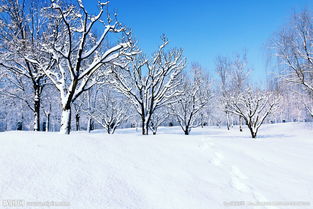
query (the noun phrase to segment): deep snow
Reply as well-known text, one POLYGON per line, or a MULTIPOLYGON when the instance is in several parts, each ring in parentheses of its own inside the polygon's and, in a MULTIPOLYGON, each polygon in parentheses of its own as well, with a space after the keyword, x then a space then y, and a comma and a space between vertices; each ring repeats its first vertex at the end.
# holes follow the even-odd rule
POLYGON ((251 139, 246 128, 242 134, 235 128, 229 132, 223 128, 211 127, 193 129, 190 136, 185 136, 178 127, 166 128, 161 128, 156 136, 140 136, 140 130, 130 129, 118 130, 116 135, 108 135, 99 130, 91 134, 83 132, 73 132, 69 137, 58 133, 12 132, 0 133, 0 202, 0 208, 13 208, 6 205, 13 200, 22 200, 22 208, 49 208, 47 207, 26 207, 27 202, 43 202, 48 201, 67 202, 71 205, 56 208, 93 209, 120 209, 124 208, 137 209, 188 209, 251 208, 313 208, 313 125, 306 123, 285 123, 287 124, 264 125, 259 132, 259 138, 251 139), (273 204, 278 201, 282 202, 275 206, 252 206, 248 204, 273 204), (297 204, 306 204, 301 206, 285 206, 292 203, 297 204))

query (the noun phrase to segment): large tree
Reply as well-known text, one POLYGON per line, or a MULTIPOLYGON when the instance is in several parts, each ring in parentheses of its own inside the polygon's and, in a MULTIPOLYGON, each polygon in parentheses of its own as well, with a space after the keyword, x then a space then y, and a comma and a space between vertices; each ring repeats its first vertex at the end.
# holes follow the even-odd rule
POLYGON ((116 15, 112 17, 106 10, 108 2, 102 3, 98 3, 99 12, 95 15, 90 14, 83 5, 82 1, 78 0, 77 5, 62 5, 57 1, 53 1, 50 7, 45 8, 46 15, 51 21, 48 39, 50 43, 43 46, 53 57, 56 64, 55 68, 44 70, 45 73, 60 92, 62 106, 61 133, 70 134, 71 116, 71 105, 79 96, 83 92, 89 89, 99 81, 99 77, 95 75, 100 69, 103 70, 109 65, 125 65, 125 57, 129 58, 132 54, 132 42, 130 38, 130 34, 122 24, 116 19, 116 15), (108 45, 108 35, 111 38, 119 39, 116 44, 108 45), (96 36, 96 30, 101 30, 100 35, 96 36))
POLYGON ((280 77, 291 84, 295 84, 301 87, 301 91, 307 92, 307 96, 309 97, 313 95, 313 16, 311 12, 305 10, 300 13, 294 15, 292 19, 289 24, 284 27, 275 37, 273 40, 273 46, 275 51, 275 55, 280 59, 278 59, 281 65, 282 73, 281 71, 280 77))
POLYGON ((46 52, 42 51, 40 45, 43 45, 44 30, 46 30, 46 22, 40 15, 40 6, 42 5, 40 1, 31 0, 26 3, 24 1, 12 0, 1 0, 0 33, 0 52, 1 56, 0 61, 0 67, 6 72, 1 72, 7 76, 1 81, 8 83, 5 85, 9 88, 2 89, 2 93, 8 97, 21 100, 28 106, 33 113, 34 117, 33 130, 38 131, 40 130, 40 115, 41 95, 47 79, 42 70, 49 70, 53 64, 51 57, 46 52), (40 64, 33 62, 34 59, 41 60, 40 64))

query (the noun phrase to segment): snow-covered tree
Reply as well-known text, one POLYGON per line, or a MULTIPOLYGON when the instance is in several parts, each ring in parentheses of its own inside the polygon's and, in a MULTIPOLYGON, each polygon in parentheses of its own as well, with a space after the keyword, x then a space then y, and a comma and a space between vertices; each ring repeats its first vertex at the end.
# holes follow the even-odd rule
POLYGON ((263 90, 249 88, 239 94, 234 94, 230 97, 229 101, 229 105, 227 107, 229 112, 236 115, 241 116, 245 121, 250 131, 252 138, 256 138, 258 130, 264 121, 269 115, 269 114, 273 113, 278 106, 280 97, 275 93, 267 91, 261 91, 263 90))
POLYGON ((268 79, 267 89, 274 92, 278 92, 281 96, 279 106, 280 108, 273 114, 269 117, 269 122, 274 123, 281 122, 285 122, 306 121, 310 119, 306 113, 310 113, 309 108, 312 107, 312 103, 313 97, 309 95, 309 92, 303 91, 302 87, 298 85, 290 85, 290 83, 272 74, 268 79))
POLYGON ((170 114, 169 113, 168 108, 170 107, 164 106, 155 110, 152 115, 150 119, 149 127, 154 135, 156 135, 157 131, 159 126, 167 120, 170 114))
POLYGON ((116 13, 113 17, 105 10, 108 2, 102 3, 98 3, 99 12, 95 15, 88 13, 81 0, 78 0, 77 5, 62 6, 58 1, 53 1, 50 7, 45 8, 45 13, 52 23, 49 26, 49 36, 48 43, 43 46, 52 56, 57 66, 48 70, 44 70, 45 73, 60 92, 62 107, 61 132, 66 134, 70 134, 71 118, 71 104, 85 91, 89 89, 99 81, 98 76, 94 76, 97 71, 105 69, 109 65, 115 65, 124 66, 126 62, 124 58, 129 58, 133 55, 132 48, 132 42, 130 38, 130 33, 126 29, 116 18, 116 13), (108 40, 109 36, 121 39, 115 45, 107 46, 104 42, 108 40), (101 34, 98 36, 95 35, 96 30, 102 30, 101 34))
POLYGON ((231 62, 229 58, 220 56, 216 58, 216 69, 215 69, 218 75, 219 81, 220 79, 219 85, 220 99, 226 115, 226 121, 227 129, 229 130, 231 125, 230 120, 230 115, 228 111, 227 112, 228 100, 230 93, 231 89, 230 85, 231 83, 230 78, 231 80, 231 62))
POLYGON ((61 104, 60 104, 58 92, 54 85, 49 84, 47 85, 46 85, 42 93, 41 107, 43 114, 44 112, 45 119, 42 124, 43 124, 43 126, 42 130, 47 131, 45 132, 51 131, 55 131, 59 128, 59 124, 57 118, 59 117, 61 104))
MULTIPOLYGON (((234 94, 238 94, 242 92, 247 86, 248 82, 248 77, 250 70, 247 59, 246 53, 241 54, 236 54, 233 58, 223 57, 218 57, 216 61, 216 71, 218 75, 219 81, 220 79, 219 86, 219 90, 221 98, 222 105, 224 106, 224 110, 226 114, 226 119, 227 129, 229 130, 231 125, 232 117, 228 111, 229 99, 230 95, 234 94)), ((243 119, 239 115, 239 128, 242 132, 241 120, 243 119)))
POLYGON ((82 97, 84 97, 80 100, 87 101, 84 103, 83 110, 85 112, 87 112, 87 132, 90 133, 95 128, 94 125, 94 121, 92 117, 91 116, 94 112, 95 111, 99 93, 101 86, 100 85, 96 85, 91 88, 86 92, 83 93, 82 97))
POLYGON ((313 27, 313 16, 311 12, 306 10, 302 12, 294 15, 290 23, 283 28, 277 35, 273 40, 273 47, 275 51, 275 54, 278 58, 280 64, 281 64, 282 71, 279 76, 291 84, 299 85, 303 89, 300 89, 300 93, 306 91, 308 97, 313 95, 313 27))
POLYGON ((117 127, 118 127, 130 117, 129 107, 125 104, 125 98, 121 95, 118 94, 114 91, 108 87, 103 87, 98 94, 96 105, 94 108, 88 109, 91 110, 87 112, 90 116, 104 128, 105 128, 108 134, 113 134, 115 131, 117 127))
POLYGON ((2 14, 0 17, 0 56, 0 67, 6 71, 6 77, 5 82, 8 82, 8 88, 3 89, 2 93, 11 98, 19 99, 25 103, 33 113, 34 119, 33 130, 38 131, 40 130, 40 114, 41 94, 46 82, 46 78, 43 72, 44 69, 49 70, 52 66, 53 63, 51 58, 43 51, 41 49, 40 45, 42 45, 46 23, 40 15, 40 9, 41 1, 31 0, 26 4, 24 2, 16 0, 1 0, 1 10, 2 14), (39 64, 33 60, 41 60, 41 64, 39 64))
POLYGON ((313 117, 313 92, 309 94, 309 97, 305 97, 301 99, 303 100, 300 100, 304 105, 307 112, 313 117))
POLYGON ((153 57, 148 60, 142 55, 138 55, 130 65, 124 68, 116 68, 112 69, 112 74, 113 78, 111 82, 117 90, 124 94, 129 100, 129 101, 135 108, 141 119, 142 129, 142 135, 148 135, 149 125, 152 116, 155 110, 172 102, 174 97, 181 93, 177 88, 180 83, 180 76, 186 62, 181 49, 172 49, 165 52, 165 48, 169 41, 164 37, 162 37, 163 42, 158 51, 154 53, 153 57))
POLYGON ((171 105, 171 111, 174 116, 177 120, 183 131, 184 131, 185 135, 189 135, 191 129, 197 127, 201 125, 201 113, 204 109, 208 103, 212 94, 210 90, 210 86, 209 81, 207 76, 205 76, 203 71, 200 65, 192 65, 192 70, 191 74, 193 75, 189 77, 185 76, 183 86, 182 84, 181 88, 184 93, 177 97, 177 103, 171 105))
MULTIPOLYGON (((248 78, 250 70, 250 69, 248 66, 247 56, 246 53, 242 54, 243 55, 238 54, 235 56, 232 62, 231 75, 231 91, 236 92, 234 93, 239 94, 244 91, 248 84, 248 78)), ((243 117, 239 116, 239 130, 242 131, 242 118, 243 117)))

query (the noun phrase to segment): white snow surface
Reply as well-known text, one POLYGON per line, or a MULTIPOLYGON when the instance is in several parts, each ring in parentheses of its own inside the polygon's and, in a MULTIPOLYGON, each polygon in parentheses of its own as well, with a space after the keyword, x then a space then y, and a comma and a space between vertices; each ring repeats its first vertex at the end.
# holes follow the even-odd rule
MULTIPOLYGON (((115 135, 107 135, 102 131, 96 131, 90 134, 83 132, 73 132, 68 136, 57 133, 31 132, 6 132, 0 133, 0 202, 0 208, 13 208, 5 205, 4 200, 22 200, 26 202, 43 202, 47 201, 64 202, 69 202, 70 206, 56 207, 51 208, 94 209, 199 209, 242 208, 313 208, 313 124, 307 123, 286 123, 284 124, 262 125, 257 139, 251 139, 247 128, 241 134, 237 128, 228 131, 223 128, 212 127, 198 128, 192 130, 191 135, 185 136, 179 127, 160 128, 158 135, 142 136, 134 129, 119 129, 115 135), (304 201, 308 205, 296 206, 288 206, 288 202, 304 201), (267 205, 250 206, 250 204, 259 202, 267 205), (279 201, 286 205, 268 205, 279 201), (241 201, 239 206, 231 206, 237 203, 232 201, 241 201)), ((47 208, 49 207, 28 207, 24 206, 18 208, 47 208)))

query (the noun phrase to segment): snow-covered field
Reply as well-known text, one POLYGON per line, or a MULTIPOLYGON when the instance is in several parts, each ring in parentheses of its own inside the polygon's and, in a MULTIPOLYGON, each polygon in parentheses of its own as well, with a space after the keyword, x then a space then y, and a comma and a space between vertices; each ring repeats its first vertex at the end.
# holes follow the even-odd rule
POLYGON ((119 130, 116 135, 108 135, 98 131, 94 133, 74 132, 68 137, 57 133, 12 132, 0 133, 0 208, 14 208, 11 204, 22 205, 17 208, 49 208, 44 206, 29 206, 33 204, 47 204, 46 201, 53 201, 57 204, 63 202, 70 205, 55 208, 90 209, 202 209, 237 208, 313 208, 313 124, 287 123, 286 124, 264 125, 259 132, 259 138, 252 140, 246 128, 242 134, 236 128, 228 132, 223 128, 210 127, 193 129, 190 136, 184 136, 179 128, 161 128, 157 136, 140 136, 140 130, 130 129, 119 130))

